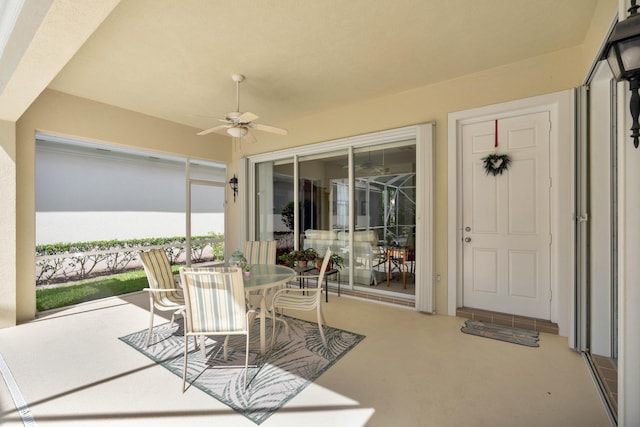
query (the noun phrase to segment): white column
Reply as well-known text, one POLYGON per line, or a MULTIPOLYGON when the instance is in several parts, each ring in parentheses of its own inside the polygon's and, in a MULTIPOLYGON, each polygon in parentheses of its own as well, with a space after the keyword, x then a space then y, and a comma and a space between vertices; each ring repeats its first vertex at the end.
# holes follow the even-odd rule
POLYGON ((16 140, 15 123, 0 120, 0 192, 2 199, 0 207, 0 328, 8 327, 16 325, 17 314, 17 288, 16 263, 17 255, 16 238, 17 234, 16 211, 16 140))

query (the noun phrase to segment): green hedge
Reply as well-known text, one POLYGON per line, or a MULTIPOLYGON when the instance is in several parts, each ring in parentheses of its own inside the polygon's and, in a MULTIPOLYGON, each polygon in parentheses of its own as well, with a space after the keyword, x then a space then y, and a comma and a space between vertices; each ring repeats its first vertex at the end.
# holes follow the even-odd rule
MULTIPOLYGON (((83 280, 97 275, 112 274, 117 274, 125 271, 131 262, 137 257, 137 253, 147 247, 164 246, 170 261, 173 265, 185 253, 186 237, 169 237, 167 238, 153 238, 122 240, 94 241, 70 243, 58 243, 36 246, 36 285, 75 280, 83 280), (59 257, 43 259, 37 257, 59 255, 59 257), (83 255, 90 252, 101 252, 96 254, 83 255), (108 252, 123 249, 125 251, 108 252)), ((223 234, 211 233, 206 236, 192 236, 191 260, 195 262, 203 261, 207 247, 211 247, 211 251, 215 259, 222 259, 224 251, 224 242, 210 242, 215 239, 223 239, 223 234)))

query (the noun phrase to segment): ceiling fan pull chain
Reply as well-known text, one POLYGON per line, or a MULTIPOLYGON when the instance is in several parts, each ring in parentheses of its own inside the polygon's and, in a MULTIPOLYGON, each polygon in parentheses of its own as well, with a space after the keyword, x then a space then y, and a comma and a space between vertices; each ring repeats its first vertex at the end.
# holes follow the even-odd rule
POLYGON ((236 81, 236 101, 237 99, 236 106, 236 111, 239 112, 240 110, 239 103, 240 105, 239 94, 239 87, 240 81, 236 81))

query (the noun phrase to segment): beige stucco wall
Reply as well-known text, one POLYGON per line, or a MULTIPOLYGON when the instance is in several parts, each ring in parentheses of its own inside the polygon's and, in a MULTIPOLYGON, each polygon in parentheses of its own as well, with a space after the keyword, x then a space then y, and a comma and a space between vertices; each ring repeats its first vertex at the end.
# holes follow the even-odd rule
MULTIPOLYGON (((446 313, 448 301, 447 252, 447 143, 448 139, 447 124, 447 113, 563 90, 580 85, 586 72, 583 66, 582 48, 573 48, 540 57, 429 86, 337 109, 286 124, 291 131, 286 138, 271 138, 268 148, 274 150, 302 144, 311 143, 425 122, 435 122, 434 219, 434 273, 441 275, 441 281, 435 284, 436 313, 446 313)), ((246 155, 252 150, 256 152, 268 145, 262 145, 265 138, 260 143, 243 148, 246 155)))
MULTIPOLYGON (((35 133, 40 132, 127 147, 133 147, 162 153, 227 163, 231 160, 231 148, 228 139, 214 134, 205 137, 197 136, 198 129, 189 127, 54 91, 46 90, 33 104, 18 121, 16 134, 17 142, 17 185, 18 193, 16 210, 17 214, 16 228, 18 237, 16 247, 17 271, 17 323, 34 318, 35 313, 35 133)), ((1 219, 5 208, 3 204, 0 213, 1 219)), ((0 137, 3 130, 0 126, 0 137)))
MULTIPOLYGON (((447 139, 447 113, 568 89, 581 84, 615 14, 617 0, 599 0, 590 28, 583 45, 456 79, 346 106, 279 124, 290 129, 289 137, 281 137, 259 134, 259 144, 245 145, 235 151, 228 139, 214 134, 204 137, 195 137, 196 129, 52 91, 45 91, 30 107, 17 122, 15 139, 12 135, 13 124, 0 125, 0 187, 9 199, 17 194, 15 211, 9 203, 3 203, 0 212, 3 239, 0 245, 0 262, 6 284, 0 285, 2 301, 9 300, 7 310, 1 307, 0 327, 12 324, 11 317, 15 315, 18 322, 33 318, 35 311, 34 259, 35 223, 35 194, 34 135, 36 131, 179 155, 188 153, 192 157, 231 163, 229 173, 233 174, 240 159, 247 155, 429 121, 436 123, 435 144, 435 271, 443 277, 436 287, 436 310, 443 314, 447 308, 447 139), (16 310, 12 310, 11 301, 17 301, 16 310), (10 183, 15 172, 16 187, 10 183), (14 247, 11 240, 15 236, 17 240, 14 247), (16 188, 14 195, 7 188, 16 188), (3 323, 6 316, 8 324, 3 323)), ((227 231, 236 234, 242 227, 238 204, 229 204, 227 231)), ((240 182, 241 195, 245 186, 240 182)))
MULTIPOLYGON (((436 122, 435 131, 434 252, 434 272, 443 278, 436 285, 436 312, 446 313, 448 288, 447 267, 447 224, 448 220, 447 203, 447 117, 449 113, 568 89, 581 85, 615 15, 617 3, 611 0, 601 0, 587 36, 583 45, 451 80, 324 112, 286 123, 284 127, 290 129, 287 137, 260 135, 260 144, 246 145, 234 153, 235 161, 244 156, 329 140, 424 122, 436 122)), ((232 218, 238 216, 232 214, 227 217, 232 218)))

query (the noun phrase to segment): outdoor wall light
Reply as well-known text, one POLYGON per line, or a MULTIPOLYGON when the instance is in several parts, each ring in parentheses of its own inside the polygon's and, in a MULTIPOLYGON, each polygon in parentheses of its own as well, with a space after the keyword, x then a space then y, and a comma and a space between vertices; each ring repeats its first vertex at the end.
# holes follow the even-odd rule
POLYGON ((233 191, 234 200, 234 204, 236 202, 236 198, 238 191, 238 179, 236 175, 234 173, 234 175, 228 182, 230 186, 233 191))
POLYGON ((629 81, 629 87, 631 92, 630 105, 630 110, 633 121, 631 129, 635 148, 639 147, 640 127, 639 119, 640 111, 640 96, 638 92, 640 85, 640 16, 637 12, 640 6, 636 5, 636 0, 632 0, 630 9, 628 9, 629 15, 626 19, 617 23, 605 45, 601 59, 606 59, 610 67, 615 78, 619 82, 625 80, 629 81))

